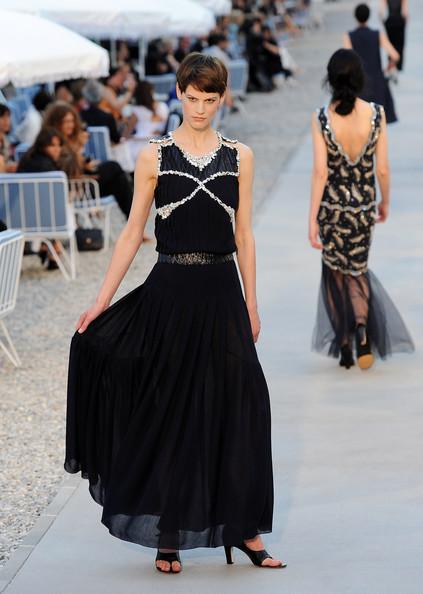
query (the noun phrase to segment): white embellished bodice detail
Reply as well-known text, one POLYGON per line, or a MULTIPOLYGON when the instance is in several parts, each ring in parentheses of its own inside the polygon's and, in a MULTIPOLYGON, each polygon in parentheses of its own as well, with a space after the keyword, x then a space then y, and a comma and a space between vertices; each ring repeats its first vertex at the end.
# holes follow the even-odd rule
POLYGON ((184 251, 194 251, 194 245, 204 251, 227 253, 236 250, 233 235, 233 226, 238 200, 239 154, 237 141, 227 139, 217 132, 217 146, 213 151, 199 156, 190 154, 177 144, 171 134, 161 139, 151 141, 158 145, 158 181, 155 193, 155 203, 157 211, 156 224, 156 234, 158 241, 158 250, 168 249, 163 253, 173 253, 176 245, 160 246, 161 237, 173 233, 177 245, 181 246, 188 240, 184 251), (179 213, 176 221, 172 221, 177 212, 179 213), (219 237, 224 240, 219 248, 219 237), (198 236, 194 242, 189 242, 194 236, 198 236), (203 241, 199 238, 198 234, 203 235, 203 241), (214 230, 210 225, 214 220, 214 230))

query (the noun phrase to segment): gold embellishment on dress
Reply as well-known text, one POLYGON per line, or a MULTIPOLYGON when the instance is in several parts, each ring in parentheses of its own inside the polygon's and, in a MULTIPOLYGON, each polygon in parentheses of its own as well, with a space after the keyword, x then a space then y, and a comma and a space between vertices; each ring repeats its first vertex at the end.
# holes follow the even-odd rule
POLYGON ((348 261, 346 257, 338 251, 335 251, 335 254, 338 259, 345 265, 349 262, 348 261))
MULTIPOLYGON (((330 268, 334 270, 338 270, 342 273, 347 275, 358 276, 359 276, 367 272, 367 265, 365 262, 364 265, 365 267, 361 270, 357 270, 345 269, 339 266, 333 264, 333 259, 328 257, 325 253, 322 258, 324 263, 330 268)), ((360 267, 361 269, 361 264, 360 267)))
POLYGON ((342 212, 358 213, 372 209, 376 204, 375 200, 365 205, 356 207, 348 206, 344 206, 337 204, 332 204, 326 201, 322 201, 320 205, 330 210, 338 210, 342 212))
POLYGON ((334 243, 333 242, 329 242, 328 244, 323 246, 323 249, 327 251, 332 251, 335 247, 334 243))
POLYGON ((336 191, 334 190, 333 186, 329 185, 328 190, 329 195, 334 201, 339 202, 340 198, 336 191))
POLYGON ((364 174, 364 176, 367 180, 368 179, 374 176, 374 172, 373 169, 369 171, 364 174))
POLYGON ((349 177, 349 174, 346 168, 342 165, 341 164, 340 170, 341 176, 344 177, 349 177))
POLYGON ((350 251, 349 254, 350 256, 358 254, 366 251, 367 249, 367 248, 362 246, 358 246, 350 251))
POLYGON ((355 167, 353 170, 356 182, 359 183, 361 179, 361 173, 358 167, 355 167))
POLYGON ((370 161, 363 159, 362 163, 364 167, 369 168, 369 167, 373 167, 373 161, 370 161))
POLYGON ((354 244, 359 243, 364 239, 365 239, 365 235, 363 234, 362 234, 358 236, 350 239, 350 243, 354 244))
POLYGON ((344 246, 344 241, 338 234, 334 233, 333 236, 335 241, 338 246, 338 247, 342 249, 344 246))
POLYGON ((366 184, 366 185, 363 186, 364 191, 368 192, 371 196, 372 200, 374 199, 375 195, 375 191, 374 187, 370 186, 366 184))
POLYGON ((351 191, 352 191, 352 195, 355 199, 361 203, 362 201, 363 203, 364 198, 360 192, 359 191, 355 184, 352 184, 351 191))
POLYGON ((333 164, 335 167, 339 167, 342 162, 343 159, 342 156, 337 159, 337 160, 333 162, 333 164))
POLYGON ((355 228, 356 229, 358 229, 359 224, 356 218, 351 213, 347 212, 344 215, 346 219, 350 221, 355 228))
POLYGON ((327 217, 327 211, 323 208, 322 208, 318 216, 318 218, 321 222, 322 221, 327 217))
POLYGON ((344 193, 347 200, 350 200, 351 196, 351 193, 349 189, 344 185, 340 185, 339 187, 344 193))
POLYGON ((329 222, 332 224, 335 224, 339 222, 341 212, 340 210, 336 210, 335 212, 334 210, 332 217, 329 222))
POLYGON ((369 222, 366 218, 363 212, 361 213, 360 214, 360 222, 365 226, 369 226, 369 222))
POLYGON ((331 230, 331 225, 325 224, 327 225, 324 225, 323 229, 323 233, 326 237, 327 233, 331 230))
POLYGON ((367 262, 352 262, 352 266, 357 269, 364 268, 368 267, 367 266, 367 262))
POLYGON ((350 235, 352 232, 352 230, 347 228, 342 227, 338 225, 335 225, 335 229, 340 233, 344 235, 350 235))

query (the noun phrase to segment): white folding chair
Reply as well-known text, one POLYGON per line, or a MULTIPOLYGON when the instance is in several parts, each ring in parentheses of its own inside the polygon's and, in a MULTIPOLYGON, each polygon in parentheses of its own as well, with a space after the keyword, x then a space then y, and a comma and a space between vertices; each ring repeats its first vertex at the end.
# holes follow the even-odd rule
POLYGON ((108 248, 110 243, 111 229, 111 222, 110 215, 111 209, 118 204, 113 196, 100 197, 100 190, 97 180, 90 178, 82 178, 80 179, 73 179, 69 180, 69 195, 74 212, 78 219, 81 219, 84 224, 88 226, 92 224, 94 219, 98 220, 100 214, 100 224, 103 228, 104 240, 104 249, 108 248))
POLYGON ((170 94, 174 91, 176 84, 176 75, 172 73, 167 74, 157 75, 149 75, 144 78, 154 87, 154 95, 156 100, 168 101, 167 100, 170 94))
POLYGON ((0 338, 0 347, 13 364, 17 367, 21 365, 21 361, 13 343, 3 319, 15 309, 22 261, 24 242, 24 236, 20 231, 14 230, 7 230, 0 233, 0 327, 3 333, 5 341, 0 338))
POLYGON ((89 126, 87 130, 89 134, 88 140, 85 149, 85 154, 95 160, 99 160, 101 162, 112 160, 112 148, 109 129, 103 126, 89 126))
POLYGON ((44 242, 66 280, 70 280, 76 278, 76 257, 75 224, 74 215, 69 200, 68 180, 64 172, 55 172, 20 174, 0 174, 0 219, 6 223, 7 227, 21 230, 26 241, 40 240, 44 242), (54 248, 52 240, 67 240, 69 244, 69 255, 63 246, 60 256, 54 248))

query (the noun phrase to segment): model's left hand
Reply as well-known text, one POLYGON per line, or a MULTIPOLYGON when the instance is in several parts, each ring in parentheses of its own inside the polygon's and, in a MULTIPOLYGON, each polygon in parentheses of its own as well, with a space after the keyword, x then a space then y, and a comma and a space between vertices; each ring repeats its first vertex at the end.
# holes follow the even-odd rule
POLYGON ((258 312, 256 307, 252 307, 254 308, 248 308, 248 310, 250 321, 254 342, 257 342, 259 335, 261 327, 261 324, 258 312))
POLYGON ((310 243, 313 248, 321 250, 323 248, 322 244, 319 240, 319 226, 316 220, 314 220, 309 223, 309 239, 310 243))

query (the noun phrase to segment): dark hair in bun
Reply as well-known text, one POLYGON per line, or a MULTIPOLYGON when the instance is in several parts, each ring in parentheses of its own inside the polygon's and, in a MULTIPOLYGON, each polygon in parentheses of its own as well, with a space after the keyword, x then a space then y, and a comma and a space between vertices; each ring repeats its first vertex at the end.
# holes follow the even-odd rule
POLYGON ((335 111, 341 115, 347 115, 352 112, 356 99, 362 91, 364 84, 365 76, 361 60, 358 54, 352 50, 348 49, 339 49, 331 57, 328 64, 326 82, 329 86, 332 94, 331 102, 336 104, 335 111))

